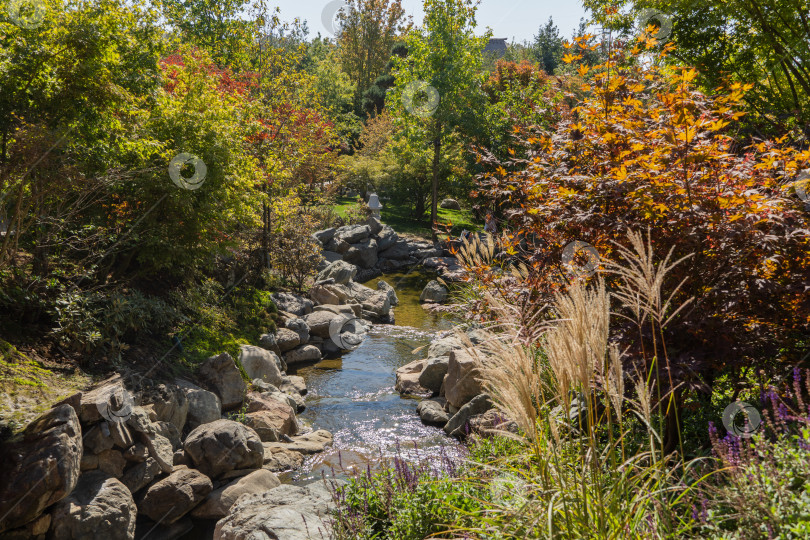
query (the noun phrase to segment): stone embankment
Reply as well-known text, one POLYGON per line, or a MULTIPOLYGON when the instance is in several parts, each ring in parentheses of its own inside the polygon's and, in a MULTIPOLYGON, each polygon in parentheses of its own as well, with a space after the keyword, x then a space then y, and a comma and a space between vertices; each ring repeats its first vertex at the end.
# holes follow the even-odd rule
MULTIPOLYGON (((70 539, 79 538, 132 539, 138 537, 173 539, 188 532, 197 520, 216 520, 214 540, 231 540, 264 537, 291 539, 330 537, 327 514, 332 504, 331 485, 321 482, 306 486, 283 485, 276 474, 300 468, 307 456, 324 451, 332 442, 332 435, 324 430, 302 428, 295 415, 304 410, 307 390, 303 378, 287 375, 288 366, 315 361, 353 349, 372 324, 394 324, 395 289, 381 280, 375 290, 358 283, 380 274, 422 264, 450 281, 462 278, 462 269, 442 248, 420 241, 402 239, 390 228, 371 217, 366 224, 319 231, 315 236, 325 248, 321 271, 307 296, 281 292, 272 295, 280 313, 277 331, 262 335, 257 345, 242 345, 237 359, 224 352, 210 357, 187 376, 171 380, 148 380, 136 374, 126 379, 118 374, 57 404, 0 447, 3 475, 0 484, 0 537, 5 538, 70 539)), ((404 393, 436 394, 437 398, 420 403, 420 416, 456 435, 491 406, 470 373, 475 363, 448 339, 433 343, 427 358, 397 371, 397 388, 404 393)), ((443 302, 448 292, 435 280, 423 290, 422 302, 443 302)))
POLYGON ((344 261, 357 267, 356 281, 362 283, 386 273, 402 271, 419 265, 436 272, 446 281, 460 281, 465 273, 452 255, 443 245, 412 238, 401 238, 390 226, 381 224, 379 220, 370 216, 364 224, 332 228, 316 232, 312 235, 323 247, 323 267, 336 261, 344 261))
POLYGON ((434 341, 427 350, 427 358, 416 360, 398 369, 396 373, 396 389, 403 396, 424 398, 417 405, 417 412, 424 423, 443 428, 448 435, 461 438, 472 432, 488 435, 500 431, 516 431, 516 425, 495 408, 491 398, 485 391, 483 353, 479 346, 492 337, 481 329, 467 331, 466 336, 452 335, 434 341))
MULTIPOLYGON (((0 448, 4 479, 0 487, 0 536, 7 538, 73 539, 78 538, 132 539, 136 537, 177 538, 193 527, 193 520, 218 520, 214 539, 250 539, 257 530, 270 531, 280 538, 329 538, 329 529, 324 519, 333 500, 326 486, 282 486, 277 474, 300 467, 308 455, 321 452, 333 442, 329 431, 301 429, 295 414, 305 408, 306 385, 301 377, 287 376, 285 357, 263 347, 243 345, 237 362, 227 352, 207 358, 190 377, 169 381, 126 381, 118 374, 90 390, 69 397, 38 418, 20 434, 0 448)), ((311 332, 308 326, 290 317, 286 323, 302 332, 311 332)))

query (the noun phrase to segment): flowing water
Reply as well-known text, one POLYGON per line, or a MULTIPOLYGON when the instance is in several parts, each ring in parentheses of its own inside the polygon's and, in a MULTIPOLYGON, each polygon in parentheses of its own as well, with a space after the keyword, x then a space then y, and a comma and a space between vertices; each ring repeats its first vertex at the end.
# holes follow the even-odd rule
MULTIPOLYGON (((441 315, 425 311, 419 304, 419 296, 424 285, 432 278, 428 275, 416 271, 406 274, 389 274, 381 277, 395 288, 400 304, 394 308, 396 325, 375 325, 358 348, 336 359, 326 359, 316 364, 299 368, 295 374, 303 376, 307 383, 306 410, 297 418, 305 425, 328 430, 334 434, 333 448, 309 459, 304 468, 293 475, 292 480, 301 481, 320 477, 321 473, 342 475, 379 461, 380 456, 391 456, 400 453, 406 458, 427 457, 453 451, 457 445, 438 428, 424 425, 415 413, 418 400, 401 398, 394 388, 396 369, 424 355, 428 344, 440 331, 452 328, 452 321, 441 315), (413 353, 416 348, 423 348, 421 352, 413 353)), ((375 290, 379 278, 365 284, 375 290)))

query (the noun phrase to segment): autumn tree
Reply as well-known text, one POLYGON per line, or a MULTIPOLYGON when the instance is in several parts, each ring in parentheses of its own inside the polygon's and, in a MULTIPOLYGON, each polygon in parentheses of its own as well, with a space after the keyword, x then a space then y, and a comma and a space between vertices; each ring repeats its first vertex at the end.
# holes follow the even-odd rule
POLYGON ((794 129, 806 137, 810 136, 810 53, 810 24, 807 0, 788 2, 781 0, 711 0, 697 4, 688 0, 647 0, 640 2, 605 0, 587 0, 585 4, 604 26, 623 29, 646 24, 666 25, 666 40, 676 44, 669 57, 670 62, 694 67, 700 76, 698 80, 705 89, 712 90, 728 79, 754 85, 745 96, 746 107, 751 114, 747 123, 754 125, 757 132, 765 130, 778 134, 794 129))
POLYGON ((356 86, 353 99, 355 110, 358 114, 362 114, 362 94, 383 71, 390 58, 390 54, 399 34, 405 30, 404 17, 405 13, 400 0, 349 0, 339 14, 341 26, 338 42, 342 67, 356 86))
MULTIPOLYGON (((810 166, 810 152, 792 149, 784 137, 743 147, 735 136, 746 92, 752 88, 735 82, 711 97, 697 90, 695 69, 661 67, 658 62, 632 62, 656 43, 645 37, 646 46, 615 50, 608 61, 592 67, 580 63, 578 86, 583 95, 570 110, 561 101, 559 119, 547 128, 524 132, 524 154, 502 160, 487 152, 481 159, 489 170, 479 181, 492 204, 500 204, 521 238, 526 257, 534 299, 540 303, 577 276, 566 272, 562 256, 565 245, 577 241, 590 243, 605 261, 616 260, 617 245, 625 245, 628 231, 644 232, 658 256, 682 261, 659 286, 673 297, 671 306, 687 305, 676 314, 673 306, 657 327, 640 319, 631 302, 616 306, 618 313, 614 326, 631 365, 665 383, 680 407, 688 394, 697 395, 723 375, 736 382, 775 363, 796 364, 804 354, 802 340, 810 330, 810 257, 809 218, 795 192, 801 170, 810 166)), ((587 42, 571 43, 563 60, 573 64, 584 59, 587 42)))
POLYGON ((482 69, 483 49, 490 35, 475 36, 476 19, 476 4, 471 0, 425 0, 424 6, 425 16, 423 26, 407 36, 408 57, 395 59, 396 90, 390 94, 394 110, 392 114, 409 146, 417 153, 428 147, 432 150, 431 167, 431 221, 434 239, 437 235, 435 226, 443 162, 451 157, 444 152, 447 139, 469 140, 477 136, 481 127, 486 98, 482 90, 485 74, 482 69))

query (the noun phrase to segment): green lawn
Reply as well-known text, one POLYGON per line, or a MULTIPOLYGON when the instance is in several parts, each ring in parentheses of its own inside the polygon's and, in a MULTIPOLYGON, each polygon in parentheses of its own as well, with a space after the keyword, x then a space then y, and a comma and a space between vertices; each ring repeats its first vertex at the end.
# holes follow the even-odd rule
MULTIPOLYGON (((383 202, 383 208, 381 212, 381 221, 385 224, 390 225, 397 233, 411 234, 430 239, 430 220, 427 214, 422 221, 410 216, 410 209, 407 205, 389 200, 383 202)), ((462 230, 477 231, 482 229, 484 223, 478 223, 472 212, 466 208, 460 211, 438 208, 438 222, 443 223, 452 223, 452 236, 458 236, 462 230)), ((346 218, 346 210, 357 202, 357 198, 343 197, 338 197, 334 208, 339 216, 346 218)))

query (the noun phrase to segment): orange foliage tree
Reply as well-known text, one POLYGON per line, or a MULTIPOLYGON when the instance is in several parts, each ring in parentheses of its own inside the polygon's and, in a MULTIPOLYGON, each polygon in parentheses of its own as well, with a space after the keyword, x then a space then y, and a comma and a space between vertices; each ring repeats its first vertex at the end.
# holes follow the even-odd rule
MULTIPOLYGON (((487 171, 479 177, 478 195, 507 214, 513 232, 510 253, 521 257, 529 266, 530 302, 538 303, 565 284, 562 251, 572 241, 590 242, 604 259, 615 259, 618 244, 625 244, 627 231, 649 232, 652 247, 661 259, 672 249, 673 260, 694 254, 669 273, 669 290, 684 282, 672 305, 692 300, 666 328, 663 336, 670 350, 658 350, 662 341, 644 335, 624 318, 616 317, 614 328, 628 349, 628 359, 640 361, 667 357, 673 368, 664 378, 686 383, 682 388, 706 388, 721 372, 741 377, 748 369, 764 367, 766 361, 798 362, 810 331, 810 215, 791 193, 790 185, 810 161, 810 151, 785 146, 784 139, 741 144, 733 136, 746 87, 735 83, 709 97, 695 87, 696 71, 682 67, 661 67, 649 50, 655 42, 642 37, 636 45, 619 47, 599 66, 578 65, 578 75, 561 83, 567 99, 558 105, 559 119, 549 128, 536 127, 516 135, 524 149, 502 160, 497 152, 479 151, 479 159, 487 171)), ((564 61, 575 64, 589 48, 587 36, 568 45, 564 61)))

